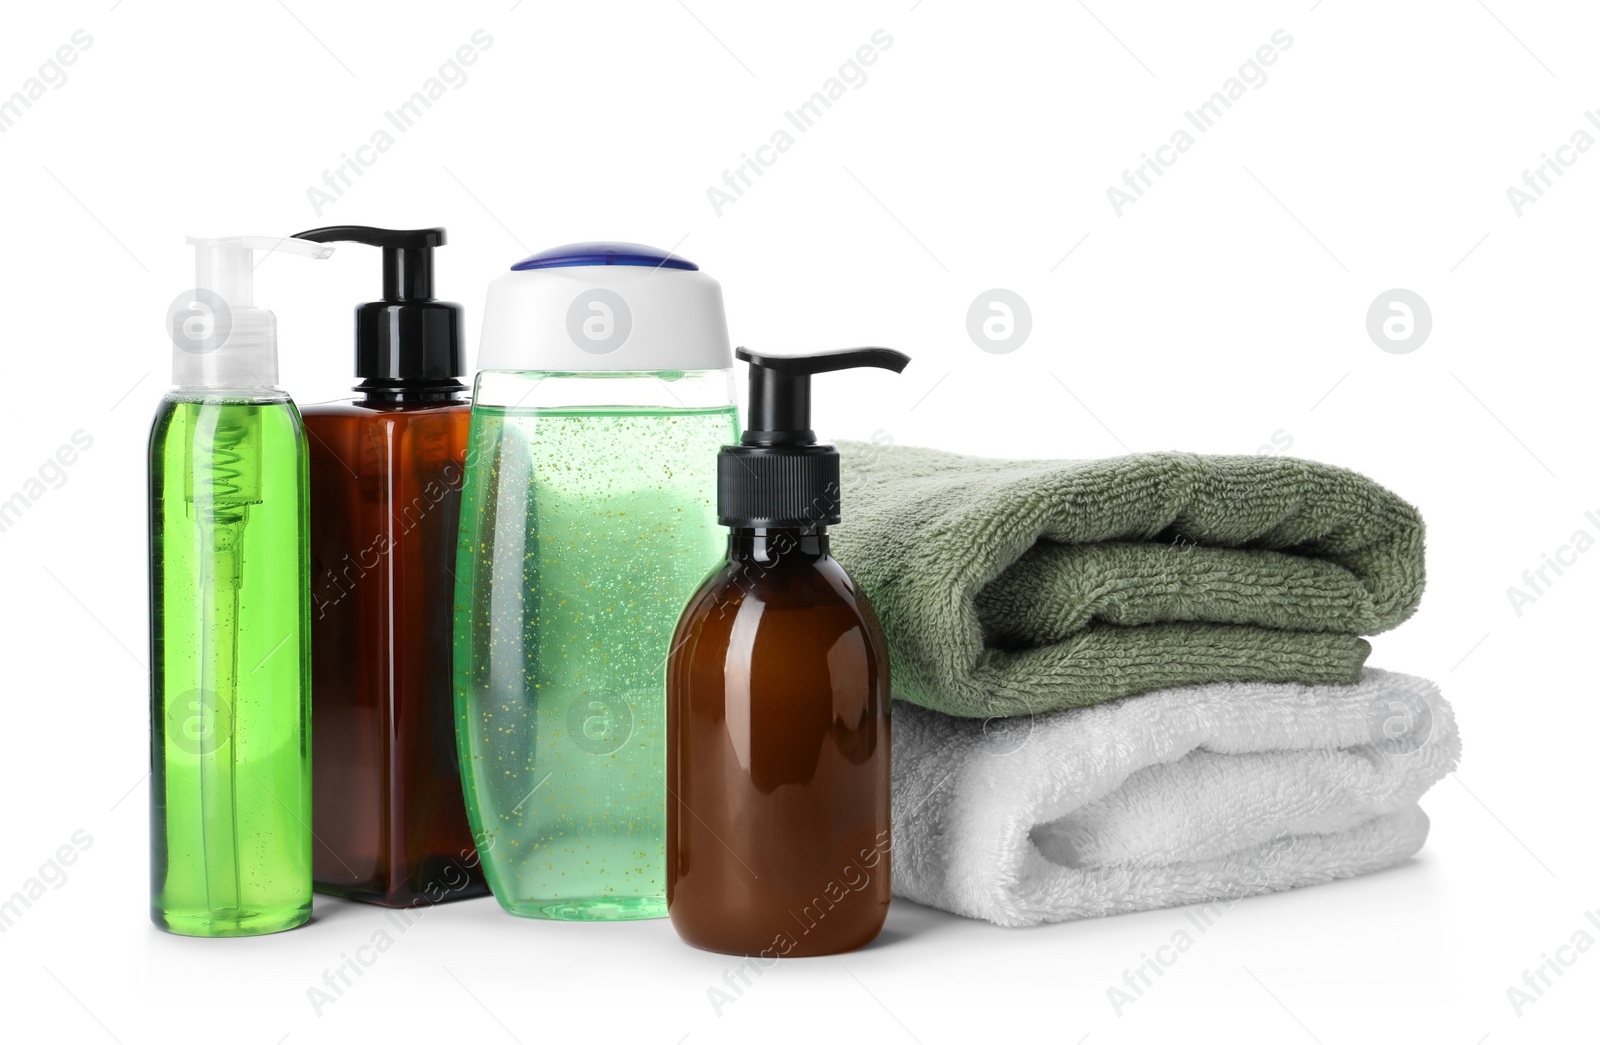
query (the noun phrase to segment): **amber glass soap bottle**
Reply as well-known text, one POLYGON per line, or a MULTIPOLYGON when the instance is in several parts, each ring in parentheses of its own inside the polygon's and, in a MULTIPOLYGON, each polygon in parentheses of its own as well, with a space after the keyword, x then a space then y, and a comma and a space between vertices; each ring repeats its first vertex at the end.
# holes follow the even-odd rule
POLYGON ((433 300, 433 248, 445 243, 444 229, 404 231, 348 226, 304 231, 299 237, 322 242, 350 241, 383 247, 384 299, 356 308, 356 400, 305 407, 310 462, 314 884, 319 891, 389 906, 408 906, 484 895, 487 890, 466 818, 455 745, 450 658, 454 587, 452 572, 470 408, 463 394, 460 305, 433 300))
POLYGON ((739 348, 738 357, 750 364, 749 428, 719 456, 719 517, 730 529, 728 559, 699 589, 680 620, 668 666, 667 890, 669 915, 679 936, 696 947, 765 959, 832 954, 860 948, 879 935, 890 903, 890 680, 885 641, 873 609, 829 551, 826 527, 839 521, 839 455, 810 431, 810 375, 865 365, 900 371, 910 360, 893 350, 869 348, 799 357, 762 356, 739 348))

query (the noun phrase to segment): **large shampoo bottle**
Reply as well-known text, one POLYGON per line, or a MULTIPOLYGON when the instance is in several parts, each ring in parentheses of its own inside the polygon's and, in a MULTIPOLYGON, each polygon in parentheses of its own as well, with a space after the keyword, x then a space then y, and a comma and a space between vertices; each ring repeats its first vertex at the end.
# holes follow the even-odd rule
POLYGON ((684 258, 641 245, 589 243, 556 248, 520 262, 490 287, 473 404, 456 571, 454 662, 458 741, 469 812, 494 896, 512 914, 535 918, 598 921, 663 917, 666 913, 666 666, 679 610, 720 555, 725 536, 715 514, 717 453, 738 432, 720 285, 684 258))

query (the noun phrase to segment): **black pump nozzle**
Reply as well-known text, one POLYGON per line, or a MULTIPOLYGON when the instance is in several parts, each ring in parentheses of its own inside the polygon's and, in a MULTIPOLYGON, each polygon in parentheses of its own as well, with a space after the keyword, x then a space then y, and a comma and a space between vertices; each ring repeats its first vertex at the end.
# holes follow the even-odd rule
POLYGON ((446 229, 395 230, 364 226, 330 226, 297 233, 295 238, 321 242, 357 242, 383 249, 383 299, 356 307, 356 376, 362 379, 362 389, 417 386, 456 390, 466 387, 455 379, 462 373, 461 305, 433 299, 433 249, 446 243, 446 229))
POLYGON ((810 426, 810 377, 815 374, 861 367, 874 367, 900 372, 910 363, 910 357, 893 349, 874 347, 844 349, 801 356, 779 356, 760 354, 741 347, 736 350, 736 358, 749 363, 749 424, 742 438, 743 445, 764 446, 780 444, 815 443, 816 437, 810 426))
POLYGON ((812 375, 860 367, 876 367, 900 373, 911 359, 897 350, 875 347, 838 350, 802 356, 778 356, 755 353, 741 346, 735 356, 749 364, 749 422, 739 445, 723 447, 718 462, 719 521, 733 528, 818 528, 839 522, 839 454, 832 445, 818 445, 810 420, 810 387, 812 375))

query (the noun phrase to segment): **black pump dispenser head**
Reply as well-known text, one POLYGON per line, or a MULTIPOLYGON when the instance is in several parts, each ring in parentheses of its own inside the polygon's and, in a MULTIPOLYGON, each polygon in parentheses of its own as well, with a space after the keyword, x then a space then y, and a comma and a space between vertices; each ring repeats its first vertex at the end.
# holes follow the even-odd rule
POLYGON ((738 445, 723 447, 718 460, 719 521, 733 528, 812 528, 839 523, 839 454, 832 445, 818 444, 810 421, 810 387, 812 375, 859 367, 874 367, 901 372, 911 359, 897 350, 875 347, 838 350, 802 356, 762 355, 741 347, 734 354, 749 365, 748 425, 738 445))
POLYGON ((330 226, 297 233, 296 238, 320 242, 357 242, 383 249, 383 300, 358 305, 355 312, 356 342, 355 375, 362 380, 360 390, 423 387, 438 390, 464 390, 457 378, 463 372, 461 305, 433 298, 433 249, 446 243, 446 229, 395 230, 364 226, 330 226))

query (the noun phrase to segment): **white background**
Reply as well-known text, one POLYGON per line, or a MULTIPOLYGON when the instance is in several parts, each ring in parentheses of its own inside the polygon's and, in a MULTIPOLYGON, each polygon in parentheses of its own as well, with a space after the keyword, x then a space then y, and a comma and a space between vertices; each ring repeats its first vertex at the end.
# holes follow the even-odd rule
MULTIPOLYGON (((0 18, 0 98, 19 88, 79 28, 94 42, 0 138, 5 409, 0 499, 18 490, 80 428, 94 444, 0 541, 8 696, 0 896, 22 887, 80 829, 93 844, 0 939, 0 1036, 17 1041, 620 1040, 1129 1041, 1512 1042, 1593 1039, 1600 953, 1589 952, 1519 1017, 1505 991, 1582 927, 1599 902, 1592 760, 1599 715, 1592 662, 1600 551, 1588 552, 1518 616, 1506 591, 1600 512, 1594 465, 1594 240, 1600 149, 1583 155, 1519 217, 1505 191, 1580 128, 1600 97, 1591 6, 1490 0, 1168 3, 746 5, 717 0, 636 4, 205 2, 8 4, 0 18), (1417 859, 1373 877, 1238 903, 1141 1001, 1116 1015, 1106 990, 1187 922, 1175 909, 1020 932, 896 902, 881 942, 854 956, 780 964, 718 1017, 705 994, 733 961, 679 945, 667 922, 574 926, 513 920, 487 898, 433 910, 319 1016, 306 990, 387 925, 378 909, 323 900, 307 928, 268 938, 208 941, 163 936, 147 922, 144 439, 169 369, 164 307, 193 282, 185 234, 285 233, 329 223, 449 227, 438 264, 441 295, 466 303, 472 346, 486 283, 527 252, 574 240, 616 237, 676 248, 723 282, 735 342, 780 351, 888 343, 916 357, 904 376, 868 373, 819 380, 817 427, 826 434, 1006 455, 1084 457, 1169 448, 1247 454, 1290 438, 1290 452, 1362 470, 1421 506, 1429 525, 1429 591, 1416 618, 1376 641, 1372 664, 1435 677, 1458 709, 1465 761, 1424 800, 1434 831, 1417 859), (1248 92, 1120 218, 1106 194, 1280 28, 1294 41, 1248 92), (880 28, 894 41, 854 87, 719 217, 706 194, 880 28), (493 39, 469 73, 319 216, 306 194, 480 28, 493 39), (967 306, 990 287, 1015 290, 1031 305, 1032 335, 1009 355, 981 351, 966 334, 967 306), (1432 306, 1432 335, 1409 355, 1381 351, 1365 331, 1368 306, 1391 287, 1416 291, 1432 306)), ((277 258, 261 266, 257 298, 280 316, 283 383, 303 403, 338 396, 350 382, 350 307, 378 295, 378 253, 346 245, 329 261, 277 258)))

